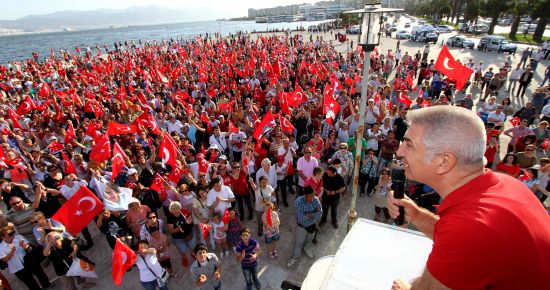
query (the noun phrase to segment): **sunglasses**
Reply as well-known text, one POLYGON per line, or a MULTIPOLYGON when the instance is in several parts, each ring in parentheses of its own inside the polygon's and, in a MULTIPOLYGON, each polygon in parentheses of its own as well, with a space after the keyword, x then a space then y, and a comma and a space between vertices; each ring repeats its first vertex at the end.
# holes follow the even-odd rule
POLYGON ((12 236, 14 236, 15 232, 13 231, 11 231, 6 234, 11 237, 12 236))
POLYGON ((233 169, 240 169, 240 166, 236 166, 238 167, 233 167, 233 169))
POLYGON ((304 152, 304 154, 312 154, 312 152, 304 152))
POLYGON ((157 218, 157 216, 151 216, 149 217, 146 218, 150 220, 157 218))

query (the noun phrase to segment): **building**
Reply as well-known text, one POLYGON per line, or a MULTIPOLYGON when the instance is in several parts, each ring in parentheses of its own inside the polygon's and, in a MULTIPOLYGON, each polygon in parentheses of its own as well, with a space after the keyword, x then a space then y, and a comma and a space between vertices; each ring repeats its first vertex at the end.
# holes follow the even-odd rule
POLYGON ((261 17, 298 15, 308 20, 321 20, 334 18, 341 12, 350 10, 363 8, 367 0, 335 0, 331 1, 322 1, 318 2, 313 5, 305 3, 300 5, 277 6, 272 8, 254 9, 252 8, 248 9, 248 17, 252 18, 261 17))

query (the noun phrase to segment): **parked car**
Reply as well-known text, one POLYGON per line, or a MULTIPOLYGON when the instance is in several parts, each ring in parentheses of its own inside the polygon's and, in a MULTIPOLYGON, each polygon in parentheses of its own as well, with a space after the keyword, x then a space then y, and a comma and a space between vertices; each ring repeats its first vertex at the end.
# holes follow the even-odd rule
POLYGON ((520 24, 522 25, 518 26, 518 30, 517 31, 521 33, 534 33, 536 29, 536 25, 530 24, 520 24))
POLYGON ((359 34, 360 30, 360 29, 359 25, 352 25, 354 26, 350 26, 346 31, 347 34, 359 34))
POLYGON ((449 33, 453 31, 454 29, 452 27, 445 25, 438 25, 434 28, 437 28, 435 29, 441 33, 449 33))
POLYGON ((511 53, 515 53, 517 49, 516 45, 511 43, 502 36, 492 35, 482 36, 479 43, 477 47, 479 51, 496 51, 499 53, 506 52, 511 53))
POLYGON ((501 20, 498 22, 498 25, 503 26, 510 26, 511 24, 511 23, 510 19, 506 18, 501 20))
POLYGON ((413 41, 429 43, 430 42, 437 43, 438 39, 438 35, 439 35, 437 31, 433 26, 429 25, 426 25, 422 26, 417 26, 413 27, 411 34, 411 38, 409 38, 413 41))
POLYGON ((405 30, 398 30, 400 31, 396 32, 396 39, 410 39, 411 35, 411 33, 409 31, 405 30))
POLYGON ((391 24, 390 29, 391 32, 397 31, 397 26, 394 22, 394 24, 391 24))
POLYGON ((410 22, 406 22, 408 23, 405 23, 404 28, 410 28, 411 27, 411 23, 410 22))
POLYGON ((478 25, 473 25, 468 28, 468 33, 479 34, 486 33, 489 31, 489 27, 487 25, 481 24, 476 24, 478 25))
POLYGON ((447 46, 453 47, 457 47, 473 49, 475 45, 473 41, 469 39, 462 35, 456 35, 447 39, 447 46))

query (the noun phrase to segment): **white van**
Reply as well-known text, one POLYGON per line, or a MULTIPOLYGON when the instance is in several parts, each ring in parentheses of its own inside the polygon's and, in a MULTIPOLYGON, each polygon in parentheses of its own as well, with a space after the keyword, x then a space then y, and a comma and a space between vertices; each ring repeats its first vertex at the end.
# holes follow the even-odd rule
POLYGON ((479 51, 497 51, 498 53, 505 52, 511 53, 515 53, 517 49, 516 45, 511 43, 502 36, 492 35, 487 35, 482 37, 481 37, 480 41, 477 47, 479 51))
POLYGON ((430 25, 424 25, 422 26, 417 26, 413 27, 410 40, 413 41, 423 42, 427 43, 430 42, 437 43, 438 39, 439 32, 432 26, 430 25))

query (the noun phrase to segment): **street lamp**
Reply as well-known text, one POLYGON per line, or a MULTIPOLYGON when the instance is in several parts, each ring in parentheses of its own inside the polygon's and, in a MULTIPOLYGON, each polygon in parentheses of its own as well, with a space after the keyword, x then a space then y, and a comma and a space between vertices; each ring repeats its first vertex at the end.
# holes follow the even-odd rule
POLYGON ((403 11, 403 9, 387 8, 382 8, 380 3, 366 4, 364 9, 343 12, 345 13, 362 15, 362 23, 358 46, 359 44, 364 52, 363 73, 361 84, 362 86, 361 93, 359 128, 355 140, 355 164, 353 174, 353 186, 351 196, 351 205, 348 214, 348 218, 347 231, 349 232, 357 217, 356 209, 356 202, 359 186, 359 173, 361 161, 362 142, 365 122, 366 108, 367 103, 368 75, 370 66, 370 54, 380 42, 381 30, 383 24, 382 15, 390 12, 403 11))

